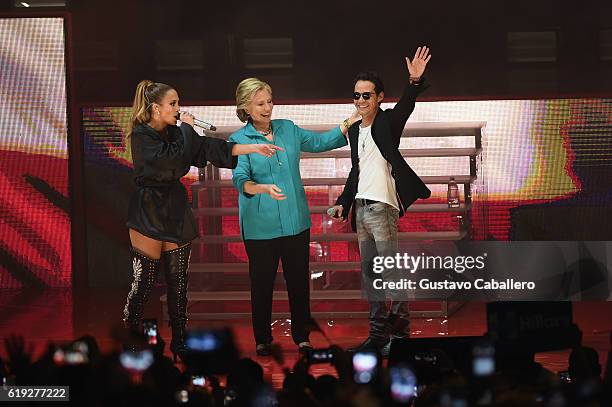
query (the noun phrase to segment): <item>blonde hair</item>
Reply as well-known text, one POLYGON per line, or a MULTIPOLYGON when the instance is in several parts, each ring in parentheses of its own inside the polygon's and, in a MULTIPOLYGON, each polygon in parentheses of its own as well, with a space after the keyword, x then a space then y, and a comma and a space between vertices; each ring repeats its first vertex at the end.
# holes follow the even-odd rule
POLYGON ((142 80, 137 86, 132 108, 131 115, 126 134, 128 138, 130 137, 134 128, 135 127, 140 124, 147 123, 151 120, 152 114, 151 110, 153 103, 161 103, 161 101, 168 91, 174 89, 170 86, 162 83, 158 83, 147 80, 142 80))
POLYGON ((241 122, 247 122, 249 115, 245 110, 248 104, 251 102, 254 95, 257 91, 264 89, 268 91, 272 96, 272 90, 269 84, 257 78, 248 78, 241 81, 238 85, 236 91, 236 113, 241 122))

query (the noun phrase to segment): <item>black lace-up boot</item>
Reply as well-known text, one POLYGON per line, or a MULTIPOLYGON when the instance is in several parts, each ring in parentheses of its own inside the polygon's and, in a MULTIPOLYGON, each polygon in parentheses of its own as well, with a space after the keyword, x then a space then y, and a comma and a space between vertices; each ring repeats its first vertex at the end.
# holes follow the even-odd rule
POLYGON ((188 278, 187 274, 191 250, 190 244, 170 251, 163 252, 161 257, 163 265, 167 286, 167 301, 169 318, 169 322, 172 332, 172 337, 170 348, 175 358, 184 356, 186 352, 185 341, 185 332, 187 320, 187 290, 188 278))

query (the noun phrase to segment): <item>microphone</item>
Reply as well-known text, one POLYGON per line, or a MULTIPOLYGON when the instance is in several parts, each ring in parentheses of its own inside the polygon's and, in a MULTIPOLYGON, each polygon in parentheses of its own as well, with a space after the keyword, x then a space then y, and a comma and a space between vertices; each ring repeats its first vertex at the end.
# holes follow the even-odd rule
POLYGON ((341 213, 339 213, 333 208, 335 207, 331 207, 327 209, 327 215, 333 218, 339 218, 341 217, 341 213))
MULTIPOLYGON (((201 128, 205 130, 216 131, 217 128, 212 124, 194 117, 194 125, 201 128)), ((178 121, 180 118, 180 114, 186 112, 179 112, 176 117, 178 121)))

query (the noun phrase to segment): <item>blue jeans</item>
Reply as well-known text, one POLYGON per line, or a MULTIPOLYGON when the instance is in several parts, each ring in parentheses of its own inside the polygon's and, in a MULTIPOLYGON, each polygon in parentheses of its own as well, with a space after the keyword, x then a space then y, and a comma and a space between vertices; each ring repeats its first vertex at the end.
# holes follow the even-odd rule
MULTIPOLYGON (((399 210, 388 204, 380 202, 366 204, 362 199, 356 199, 356 221, 361 260, 362 282, 366 292, 370 306, 369 321, 370 338, 386 341, 385 326, 389 311, 387 307, 385 291, 372 289, 375 279, 389 277, 385 271, 379 274, 373 271, 373 260, 375 256, 394 256, 398 252, 397 227, 399 216, 399 210)), ((391 301, 390 312, 405 321, 403 332, 394 332, 393 337, 407 337, 405 330, 408 324, 408 301, 391 301)))

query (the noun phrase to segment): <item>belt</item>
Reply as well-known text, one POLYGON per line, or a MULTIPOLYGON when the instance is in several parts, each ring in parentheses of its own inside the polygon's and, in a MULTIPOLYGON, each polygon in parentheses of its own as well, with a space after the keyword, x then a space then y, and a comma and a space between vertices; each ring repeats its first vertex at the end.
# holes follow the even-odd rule
POLYGON ((363 205, 369 205, 377 203, 379 203, 379 201, 367 199, 358 198, 355 200, 359 202, 363 205))

